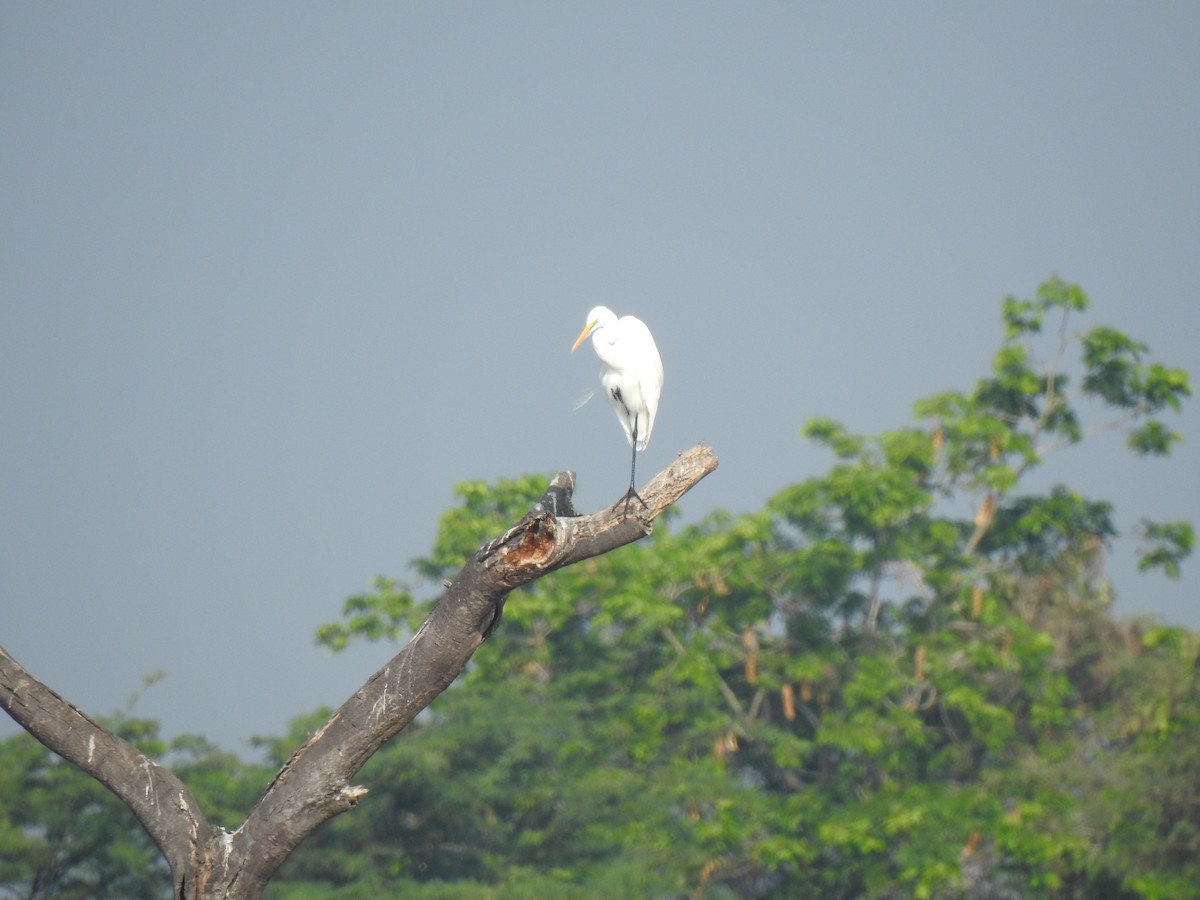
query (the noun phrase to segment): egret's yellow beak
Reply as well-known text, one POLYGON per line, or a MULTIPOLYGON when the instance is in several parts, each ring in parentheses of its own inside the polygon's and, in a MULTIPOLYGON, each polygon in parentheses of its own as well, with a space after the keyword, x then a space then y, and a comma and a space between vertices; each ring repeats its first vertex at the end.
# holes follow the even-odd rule
POLYGON ((595 327, 597 325, 597 321, 593 321, 588 323, 575 342, 571 349, 572 353, 585 340, 595 327))

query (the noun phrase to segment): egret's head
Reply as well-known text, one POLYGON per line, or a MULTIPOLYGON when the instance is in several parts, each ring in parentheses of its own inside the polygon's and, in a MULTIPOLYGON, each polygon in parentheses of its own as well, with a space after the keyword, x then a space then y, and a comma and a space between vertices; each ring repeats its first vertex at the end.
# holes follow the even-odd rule
POLYGON ((596 306, 587 315, 587 323, 572 347, 572 353, 594 331, 616 321, 616 316, 609 308, 602 306, 596 306))

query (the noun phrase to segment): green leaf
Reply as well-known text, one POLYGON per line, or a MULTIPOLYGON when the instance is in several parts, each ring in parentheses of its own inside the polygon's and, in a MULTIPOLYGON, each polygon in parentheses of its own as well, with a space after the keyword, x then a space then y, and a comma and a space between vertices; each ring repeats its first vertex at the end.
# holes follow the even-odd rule
POLYGON ((1143 519, 1142 524, 1144 541, 1149 545, 1140 551, 1138 567, 1139 571, 1159 569, 1168 577, 1174 580, 1179 578, 1181 561, 1191 554, 1195 538, 1192 524, 1185 522, 1154 523, 1143 519))
POLYGON ((1078 284, 1068 283, 1055 276, 1038 287, 1037 294, 1039 303, 1043 309, 1059 308, 1065 311, 1085 312, 1090 304, 1090 299, 1078 284))
POLYGON ((840 458, 852 458, 862 452, 863 446, 863 440, 850 434, 842 425, 830 419, 824 418, 813 418, 808 421, 802 430, 804 436, 828 447, 840 458))
POLYGON ((1177 433, 1166 428, 1160 421, 1150 420, 1140 427, 1131 431, 1127 439, 1128 446, 1140 455, 1166 455, 1170 453, 1173 446, 1181 440, 1181 436, 1177 433))
POLYGON ((1027 334, 1035 334, 1041 331, 1044 315, 1044 309, 1037 304, 1027 300, 1022 300, 1009 296, 1004 299, 1002 307, 1002 313, 1005 329, 1005 337, 1011 340, 1027 334))

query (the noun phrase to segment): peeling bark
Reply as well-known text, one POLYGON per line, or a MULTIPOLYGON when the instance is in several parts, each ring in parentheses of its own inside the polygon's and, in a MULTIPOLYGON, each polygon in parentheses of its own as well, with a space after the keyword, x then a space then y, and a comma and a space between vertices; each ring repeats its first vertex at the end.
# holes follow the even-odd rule
POLYGON ((0 706, 44 745, 102 783, 126 803, 146 829, 170 865, 176 897, 185 900, 257 898, 283 861, 319 824, 357 805, 368 790, 349 781, 378 749, 405 726, 457 677, 478 647, 496 630, 508 593, 555 570, 610 551, 650 534, 652 521, 718 465, 711 448, 696 445, 639 491, 647 507, 626 506, 625 498, 592 516, 577 516, 571 507, 574 473, 560 473, 524 519, 476 552, 449 586, 424 624, 392 660, 375 673, 301 746, 277 774, 248 818, 233 833, 210 824, 183 783, 175 775, 102 727, 31 675, 0 647, 0 706))

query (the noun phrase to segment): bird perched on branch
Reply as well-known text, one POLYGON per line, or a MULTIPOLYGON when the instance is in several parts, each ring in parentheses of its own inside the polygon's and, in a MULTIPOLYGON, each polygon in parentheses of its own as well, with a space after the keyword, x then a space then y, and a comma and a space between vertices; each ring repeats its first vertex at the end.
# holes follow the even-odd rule
POLYGON ((632 448, 630 480, 625 509, 627 514, 629 500, 635 496, 645 508, 646 503, 636 492, 634 483, 637 453, 646 447, 652 431, 663 384, 663 365, 654 340, 648 328, 641 320, 629 315, 618 318, 608 307, 597 306, 588 313, 587 322, 572 348, 572 353, 590 334, 594 349, 601 362, 600 378, 608 400, 624 430, 632 448))

